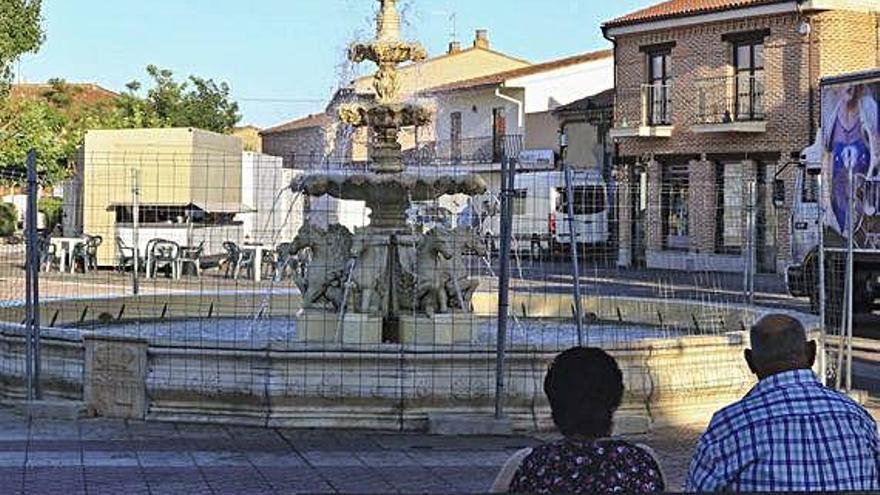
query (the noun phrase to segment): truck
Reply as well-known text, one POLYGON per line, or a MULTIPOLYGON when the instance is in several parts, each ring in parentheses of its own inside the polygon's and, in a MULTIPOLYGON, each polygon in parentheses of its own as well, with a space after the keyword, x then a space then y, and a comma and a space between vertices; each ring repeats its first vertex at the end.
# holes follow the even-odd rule
MULTIPOLYGON (((878 110, 880 95, 880 68, 827 78, 821 80, 821 125, 814 144, 801 152, 795 180, 790 226, 793 262, 787 269, 786 280, 789 292, 796 297, 808 297, 814 310, 818 310, 820 302, 820 237, 824 237, 826 321, 833 326, 840 323, 843 312, 847 260, 850 236, 853 244, 853 313, 870 313, 880 295, 880 114, 878 110), (850 171, 852 171, 854 196, 851 209, 849 191, 850 171)), ((774 195, 784 199, 784 184, 776 180, 774 195)))
MULTIPOLYGON (((555 252, 571 249, 573 240, 576 247, 606 245, 610 239, 608 201, 608 188, 600 172, 589 170, 579 170, 572 173, 573 205, 575 231, 573 237, 569 227, 567 198, 564 172, 556 170, 516 174, 512 201, 513 219, 513 250, 527 253, 534 259, 546 257, 555 252)), ((477 215, 480 219, 480 229, 485 233, 492 247, 497 248, 500 229, 500 201, 496 195, 488 195, 475 202, 477 215)))

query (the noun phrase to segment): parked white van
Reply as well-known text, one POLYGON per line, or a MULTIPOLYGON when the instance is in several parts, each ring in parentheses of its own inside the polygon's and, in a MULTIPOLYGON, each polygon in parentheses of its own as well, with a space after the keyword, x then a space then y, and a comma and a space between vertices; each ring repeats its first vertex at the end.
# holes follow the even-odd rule
MULTIPOLYGON (((572 241, 568 220, 564 171, 545 171, 519 174, 515 177, 513 203, 513 251, 527 251, 535 257, 550 253, 560 248, 570 249, 572 241)), ((601 174, 595 171, 575 171, 572 183, 574 201, 574 242, 579 245, 595 245, 607 243, 609 239, 607 188, 601 174)), ((500 231, 500 206, 496 193, 475 199, 475 209, 480 218, 480 228, 492 242, 493 247, 497 248, 500 231)))

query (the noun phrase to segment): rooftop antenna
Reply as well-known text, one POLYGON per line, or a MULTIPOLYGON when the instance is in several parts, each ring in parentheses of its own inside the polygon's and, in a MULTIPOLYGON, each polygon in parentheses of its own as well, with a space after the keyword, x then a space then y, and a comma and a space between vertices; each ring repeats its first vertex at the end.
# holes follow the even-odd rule
POLYGON ((444 10, 438 10, 432 11, 433 15, 441 16, 446 16, 450 23, 450 42, 454 42, 458 40, 457 19, 457 13, 450 8, 444 10))

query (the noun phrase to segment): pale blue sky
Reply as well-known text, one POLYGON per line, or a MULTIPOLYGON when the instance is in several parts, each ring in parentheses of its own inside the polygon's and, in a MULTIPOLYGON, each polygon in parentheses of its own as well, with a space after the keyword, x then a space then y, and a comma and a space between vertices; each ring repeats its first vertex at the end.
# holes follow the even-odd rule
MULTIPOLYGON (((341 80, 349 77, 341 67, 346 46, 355 39, 372 37, 371 18, 379 2, 365 0, 43 0, 47 40, 38 54, 23 57, 20 76, 26 82, 41 82, 56 76, 72 82, 95 82, 118 92, 132 79, 146 80, 143 69, 149 63, 174 70, 180 77, 191 73, 229 82, 243 109, 244 122, 265 127, 320 110, 341 80)), ((492 47, 509 54, 537 62, 609 46, 599 30, 600 22, 655 2, 644 0, 400 0, 405 14, 405 36, 419 38, 432 56, 444 52, 453 28, 448 13, 455 12, 458 38, 468 47, 477 28, 489 28, 492 47)), ((369 65, 360 71, 374 70, 369 65)))

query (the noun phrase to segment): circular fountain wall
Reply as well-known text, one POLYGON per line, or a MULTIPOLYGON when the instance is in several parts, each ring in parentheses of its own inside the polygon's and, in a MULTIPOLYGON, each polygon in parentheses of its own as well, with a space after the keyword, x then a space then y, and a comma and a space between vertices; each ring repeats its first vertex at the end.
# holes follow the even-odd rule
MULTIPOLYGON (((474 325, 465 325, 467 331, 477 328, 477 335, 458 335, 453 327, 446 342, 438 330, 420 340, 400 343, 308 342, 296 338, 297 295, 282 292, 249 298, 239 294, 152 296, 46 302, 41 309, 42 319, 55 324, 43 332, 43 384, 47 396, 82 401, 96 414, 149 419, 296 427, 376 428, 422 430, 431 414, 488 415, 492 413, 495 390, 494 315, 498 300, 494 294, 479 293, 474 296, 474 325), (265 296, 267 305, 253 304, 265 296)), ((603 323, 588 324, 587 343, 605 348, 619 360, 628 390, 617 424, 641 430, 651 424, 677 424, 706 420, 713 411, 742 395, 754 381, 741 359, 748 335, 741 330, 769 309, 684 301, 586 297, 583 306, 603 323), (698 335, 693 322, 703 322, 698 335)), ((569 296, 515 294, 511 306, 516 307, 507 354, 505 405, 514 427, 525 431, 550 427, 549 410, 542 392, 543 373, 552 356, 575 343, 569 296)), ((2 393, 13 398, 23 395, 23 307, 1 307, 0 358, 2 393)), ((794 314, 810 328, 817 327, 816 317, 794 314)))

